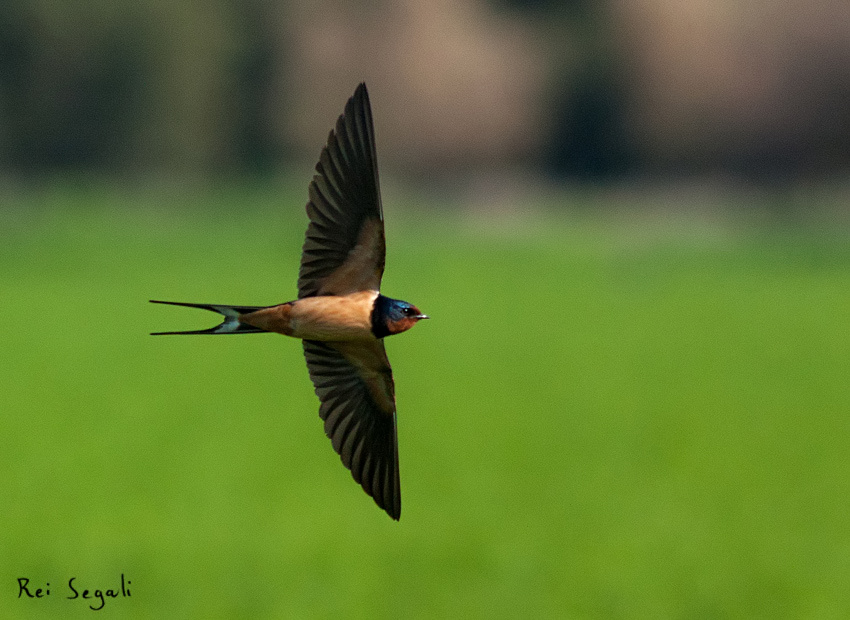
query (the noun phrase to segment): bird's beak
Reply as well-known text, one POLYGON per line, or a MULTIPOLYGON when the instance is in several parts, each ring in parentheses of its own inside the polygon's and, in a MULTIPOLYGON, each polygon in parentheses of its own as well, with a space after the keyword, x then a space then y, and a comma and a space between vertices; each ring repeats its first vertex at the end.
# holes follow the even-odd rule
POLYGON ((420 320, 425 319, 429 319, 430 317, 424 314, 419 314, 414 317, 415 319, 420 320))

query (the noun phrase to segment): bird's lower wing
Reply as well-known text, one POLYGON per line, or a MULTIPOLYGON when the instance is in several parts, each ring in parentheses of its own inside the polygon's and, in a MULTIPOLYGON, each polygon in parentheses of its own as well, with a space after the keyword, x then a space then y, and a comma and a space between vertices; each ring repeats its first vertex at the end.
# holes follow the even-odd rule
POLYGON ((375 501, 383 509, 394 519, 399 519, 401 507, 394 386, 391 370, 382 341, 354 342, 323 342, 304 340, 303 345, 309 373, 321 402, 320 415, 324 421, 325 431, 345 466, 350 469, 354 478, 375 501))

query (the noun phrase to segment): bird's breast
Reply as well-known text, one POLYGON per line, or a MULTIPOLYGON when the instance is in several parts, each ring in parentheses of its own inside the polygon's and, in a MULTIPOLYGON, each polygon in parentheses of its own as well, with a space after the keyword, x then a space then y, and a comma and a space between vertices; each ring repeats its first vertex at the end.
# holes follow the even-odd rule
POLYGON ((289 326, 292 336, 304 339, 327 341, 343 341, 368 339, 373 337, 371 329, 371 317, 374 301, 379 294, 375 291, 363 291, 344 296, 320 296, 303 298, 293 302, 289 314, 289 326))

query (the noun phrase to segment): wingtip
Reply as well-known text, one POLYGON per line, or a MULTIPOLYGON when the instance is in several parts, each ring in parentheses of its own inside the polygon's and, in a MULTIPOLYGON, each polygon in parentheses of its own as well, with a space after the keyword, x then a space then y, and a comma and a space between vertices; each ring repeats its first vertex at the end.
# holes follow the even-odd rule
POLYGON ((400 521, 401 511, 400 505, 391 505, 393 506, 382 505, 376 501, 376 502, 392 520, 397 522, 400 521))
POLYGON ((367 87, 365 82, 360 82, 356 88, 350 100, 352 104, 356 101, 361 100, 365 101, 365 105, 369 105, 369 95, 367 87))

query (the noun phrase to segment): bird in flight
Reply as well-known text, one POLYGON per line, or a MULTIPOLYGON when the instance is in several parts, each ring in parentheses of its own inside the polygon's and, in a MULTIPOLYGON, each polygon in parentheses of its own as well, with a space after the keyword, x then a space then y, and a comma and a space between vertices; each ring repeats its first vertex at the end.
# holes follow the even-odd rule
POLYGON ((405 331, 427 316, 411 303, 383 296, 379 290, 385 263, 385 240, 372 115, 366 86, 362 82, 348 101, 322 151, 310 189, 306 209, 309 219, 300 265, 297 300, 271 306, 238 306, 157 301, 150 302, 205 309, 224 315, 221 325, 205 330, 157 333, 152 335, 183 334, 235 334, 273 332, 301 339, 309 373, 321 404, 319 412, 332 445, 355 480, 392 519, 399 520, 401 508, 395 397, 393 377, 383 338, 405 331))

